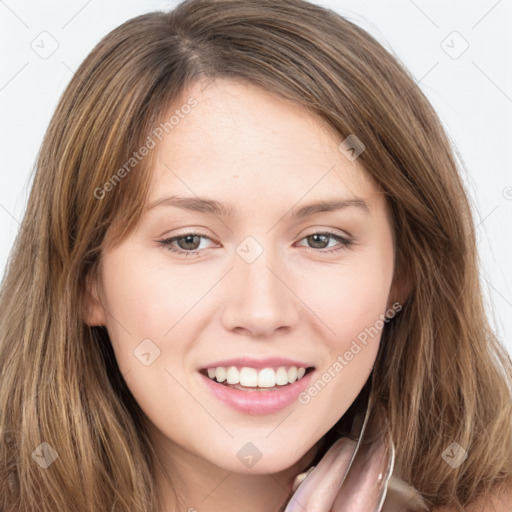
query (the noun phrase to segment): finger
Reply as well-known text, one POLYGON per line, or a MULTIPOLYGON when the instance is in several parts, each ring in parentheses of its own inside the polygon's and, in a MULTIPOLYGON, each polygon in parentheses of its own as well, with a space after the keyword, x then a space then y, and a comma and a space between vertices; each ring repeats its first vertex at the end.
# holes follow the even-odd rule
POLYGON ((286 507, 285 512, 304 512, 305 509, 309 512, 330 512, 335 498, 342 482, 345 476, 356 446, 356 442, 346 437, 340 439, 333 444, 319 463, 311 472, 299 486, 286 507))
POLYGON ((394 463, 394 447, 389 436, 386 432, 371 442, 366 437, 366 443, 361 444, 345 480, 336 497, 333 505, 332 512, 380 512, 386 494, 387 484, 392 472, 394 463))
POLYGON ((314 471, 315 466, 311 466, 308 470, 298 475, 293 482, 292 491, 295 492, 298 487, 302 482, 309 474, 313 469, 314 471))

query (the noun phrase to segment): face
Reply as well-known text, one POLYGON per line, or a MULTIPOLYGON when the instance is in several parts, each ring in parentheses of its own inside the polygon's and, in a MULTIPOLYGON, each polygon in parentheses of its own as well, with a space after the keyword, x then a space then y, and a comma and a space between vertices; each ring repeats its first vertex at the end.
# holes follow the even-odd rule
POLYGON ((183 97, 197 99, 197 104, 157 146, 158 156, 145 213, 135 231, 117 247, 102 253, 99 287, 102 293, 91 300, 89 325, 106 325, 124 380, 145 414, 161 454, 182 452, 235 473, 273 473, 291 467, 337 422, 357 396, 369 376, 377 354, 384 316, 396 299, 392 285, 394 261, 392 228, 385 200, 357 160, 351 161, 338 149, 342 140, 319 119, 313 118, 301 108, 257 87, 218 79, 207 86, 197 83, 183 97), (337 208, 303 208, 317 202, 337 202, 337 208), (226 368, 227 380, 221 384, 209 379, 207 369, 221 381, 225 373, 216 367, 226 368), (242 379, 243 389, 235 389, 237 377, 242 379), (223 207, 216 211, 203 198, 223 207), (254 464, 249 463, 250 456, 262 457, 254 464))

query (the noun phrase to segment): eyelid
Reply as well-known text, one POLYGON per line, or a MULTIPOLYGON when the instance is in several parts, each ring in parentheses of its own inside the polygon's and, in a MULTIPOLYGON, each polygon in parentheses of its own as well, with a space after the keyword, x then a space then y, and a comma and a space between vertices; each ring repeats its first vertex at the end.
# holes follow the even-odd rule
MULTIPOLYGON (((319 249, 310 247, 300 246, 310 252, 317 253, 324 255, 331 253, 335 253, 349 248, 355 243, 353 237, 349 235, 332 228, 317 228, 312 232, 307 232, 299 236, 298 243, 311 236, 318 235, 325 235, 337 240, 340 247, 330 248, 321 248, 319 249)), ((215 243, 218 243, 210 236, 198 231, 192 231, 192 228, 188 228, 191 230, 168 237, 165 237, 157 240, 160 246, 171 252, 181 256, 187 256, 196 255, 206 249, 189 251, 173 248, 172 243, 178 239, 188 236, 195 236, 207 239, 215 243)))
MULTIPOLYGON (((331 234, 351 240, 353 239, 352 235, 346 231, 343 231, 336 228, 317 227, 308 228, 297 236, 300 239, 317 234, 331 234)), ((169 236, 165 235, 161 236, 157 241, 165 240, 167 239, 183 237, 189 235, 195 235, 207 238, 216 243, 219 243, 215 238, 205 232, 200 231, 201 227, 197 229, 192 227, 193 228, 184 228, 185 231, 170 235, 169 236)))
POLYGON ((305 237, 310 236, 316 234, 323 234, 330 233, 328 234, 339 236, 348 239, 353 239, 352 235, 346 231, 341 230, 336 228, 332 228, 319 226, 315 226, 305 229, 304 234, 300 233, 299 237, 305 237))

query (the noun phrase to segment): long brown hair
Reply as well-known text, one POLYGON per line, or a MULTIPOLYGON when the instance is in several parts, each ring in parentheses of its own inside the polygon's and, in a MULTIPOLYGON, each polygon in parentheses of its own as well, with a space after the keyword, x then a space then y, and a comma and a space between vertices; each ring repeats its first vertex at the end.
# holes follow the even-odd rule
POLYGON ((4 512, 96 511, 153 512, 159 509, 159 498, 154 481, 157 463, 138 407, 117 366, 106 330, 83 323, 89 282, 95 281, 106 230, 117 225, 113 244, 119 243, 132 231, 143 213, 156 149, 129 171, 119 172, 161 123, 170 105, 185 104, 187 87, 199 79, 222 77, 258 85, 300 105, 329 124, 341 140, 354 133, 366 146, 359 160, 386 195, 392 213, 396 256, 395 277, 413 283, 401 313, 385 325, 373 374, 373 400, 385 406, 395 445, 397 474, 416 488, 430 505, 465 506, 484 493, 512 480, 512 361, 491 330, 483 308, 472 213, 449 142, 437 115, 406 69, 368 33, 332 11, 300 0, 187 0, 170 12, 153 12, 133 18, 108 34, 81 64, 59 102, 44 139, 27 208, 6 271, 0 293, 0 506, 4 512), (442 454, 454 441, 468 452, 467 460, 454 469, 442 454), (52 448, 59 456, 47 469, 36 463, 33 451, 52 448))

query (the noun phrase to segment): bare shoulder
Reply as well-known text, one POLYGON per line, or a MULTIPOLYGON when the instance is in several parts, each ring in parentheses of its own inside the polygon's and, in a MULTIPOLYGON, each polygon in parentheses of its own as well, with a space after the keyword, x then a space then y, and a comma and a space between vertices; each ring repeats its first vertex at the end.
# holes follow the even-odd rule
MULTIPOLYGON (((507 486, 500 489, 494 490, 486 497, 477 500, 465 508, 465 512, 512 512, 512 485, 507 486)), ((456 508, 448 507, 441 507, 433 510, 433 512, 457 512, 456 508)))

